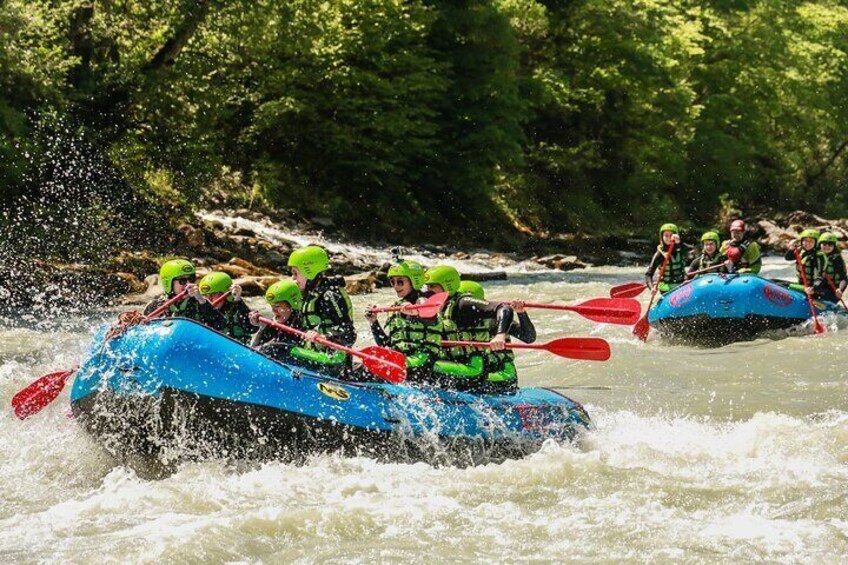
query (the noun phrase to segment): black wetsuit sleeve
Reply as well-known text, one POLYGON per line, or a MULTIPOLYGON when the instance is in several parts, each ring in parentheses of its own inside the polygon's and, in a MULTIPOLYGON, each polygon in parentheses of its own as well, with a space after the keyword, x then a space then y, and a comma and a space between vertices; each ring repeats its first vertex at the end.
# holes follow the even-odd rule
POLYGON ((527 313, 523 312, 518 314, 516 319, 511 326, 509 334, 514 337, 526 343, 534 343, 536 340, 536 332, 534 324, 527 313))
POLYGON ((382 327, 378 321, 376 321, 370 325, 371 331, 374 338, 376 344, 383 347, 390 346, 389 338, 382 327))
POLYGON ((790 261, 796 261, 795 252, 792 248, 786 252, 784 256, 785 260, 790 261))
POLYGON ((837 254, 834 258, 834 273, 838 280, 840 280, 838 287, 840 290, 844 290, 848 285, 848 272, 846 269, 846 264, 841 254, 837 254))
POLYGON ((325 293, 323 297, 319 300, 317 307, 322 318, 331 322, 330 326, 326 329, 325 337, 339 344, 350 346, 354 344, 356 339, 356 333, 345 298, 338 290, 333 290, 325 293))
POLYGON ((513 322, 514 316, 514 310, 507 304, 492 302, 478 300, 469 296, 463 296, 457 303, 456 307, 455 318, 456 323, 461 327, 473 327, 478 325, 485 320, 496 320, 495 329, 495 334, 507 334, 513 322))
POLYGON ((658 268, 662 265, 664 258, 663 254, 658 251, 656 251, 645 273, 645 277, 648 279, 653 279, 654 274, 658 268))

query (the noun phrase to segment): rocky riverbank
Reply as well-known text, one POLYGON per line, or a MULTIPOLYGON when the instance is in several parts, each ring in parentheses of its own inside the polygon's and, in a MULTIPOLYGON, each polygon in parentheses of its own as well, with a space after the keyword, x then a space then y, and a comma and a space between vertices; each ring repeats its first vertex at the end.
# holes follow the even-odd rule
MULTIPOLYGON (((136 304, 145 302, 160 292, 156 274, 162 261, 179 256, 189 258, 196 264, 200 275, 210 271, 225 271, 240 284, 248 296, 261 295, 270 284, 287 274, 286 259, 293 249, 310 242, 328 246, 336 272, 345 276, 350 293, 370 292, 386 283, 386 274, 391 256, 391 244, 336 243, 327 233, 333 234, 332 226, 319 218, 308 221, 289 211, 258 211, 239 209, 202 212, 192 221, 179 224, 157 250, 116 249, 98 265, 37 260, 26 268, 7 272, 0 280, 0 291, 7 305, 27 307, 48 301, 53 304, 84 305, 118 302, 136 304)), ((497 252, 481 249, 466 250, 444 246, 426 245, 402 250, 405 256, 428 263, 453 262, 460 266, 466 278, 480 280, 505 279, 508 271, 581 269, 589 265, 621 265, 645 263, 653 250, 654 242, 648 238, 565 234, 543 238, 529 238, 519 251, 497 252)), ((781 253, 807 227, 833 230, 844 244, 848 241, 848 219, 831 220, 801 211, 771 216, 746 218, 751 235, 758 240, 765 252, 781 253)), ((697 242, 701 231, 689 230, 682 233, 685 242, 697 242)))

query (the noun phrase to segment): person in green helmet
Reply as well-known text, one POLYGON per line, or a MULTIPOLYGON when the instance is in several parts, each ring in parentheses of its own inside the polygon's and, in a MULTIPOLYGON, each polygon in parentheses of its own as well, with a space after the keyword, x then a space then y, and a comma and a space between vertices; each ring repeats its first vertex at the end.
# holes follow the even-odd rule
MULTIPOLYGON (((449 296, 441 309, 442 331, 441 336, 443 341, 488 341, 490 345, 489 352, 499 352, 504 350, 507 336, 514 320, 514 309, 508 304, 486 302, 460 292, 460 276, 455 268, 441 264, 425 271, 425 282, 431 294, 447 292, 449 296)), ((434 364, 434 375, 441 386, 460 390, 480 392, 486 390, 487 380, 485 361, 486 350, 467 347, 443 347, 440 352, 440 359, 434 364)))
MULTIPOLYGON (((302 293, 294 280, 286 279, 272 284, 265 293, 265 301, 270 305, 275 321, 299 330, 304 330, 301 316, 302 300, 302 293)), ((251 347, 257 350, 261 353, 278 361, 289 363, 296 362, 294 350, 303 347, 304 343, 300 338, 290 333, 268 326, 262 325, 251 341, 251 347)), ((249 314, 250 322, 255 326, 259 326, 259 312, 254 311, 249 314)))
MULTIPOLYGON (((370 325, 373 336, 377 345, 394 349, 405 354, 408 373, 407 381, 414 383, 426 383, 432 380, 433 367, 440 354, 441 330, 441 323, 438 316, 431 319, 422 318, 415 313, 391 312, 388 316, 385 329, 380 325, 377 314, 371 311, 375 306, 371 306, 366 312, 365 316, 370 325)), ((400 306, 423 302, 424 269, 419 263, 411 261, 401 261, 388 269, 389 281, 398 298, 394 305, 400 306)))
POLYGON ((686 271, 686 256, 690 247, 682 245, 677 224, 667 223, 661 226, 659 231, 660 243, 645 273, 646 285, 651 289, 654 285, 653 278, 655 273, 663 264, 670 248, 674 244, 673 252, 669 259, 661 280, 656 281, 660 292, 664 294, 684 282, 686 271))
POLYGON ((160 268, 159 281, 164 291, 164 295, 148 303, 142 312, 145 316, 151 313, 167 301, 173 298, 184 290, 188 290, 188 297, 180 302, 173 305, 164 313, 163 317, 181 317, 197 321, 217 331, 222 331, 226 325, 221 313, 213 309, 209 303, 202 297, 198 287, 195 283, 196 277, 196 269, 191 262, 181 259, 166 261, 160 268))
POLYGON ((827 257, 819 251, 817 246, 820 233, 814 229, 805 229, 800 234, 799 239, 791 242, 790 248, 785 255, 786 260, 796 262, 797 284, 790 285, 791 288, 805 292, 809 297, 815 297, 822 292, 823 287, 826 283, 823 276, 827 269, 827 257), (795 250, 800 250, 801 266, 797 265, 795 250), (803 267, 808 286, 804 287, 804 277, 800 274, 803 267))
POLYGON ((733 272, 758 274, 761 270, 762 266, 762 262, 761 251, 758 243, 747 236, 747 226, 742 219, 732 221, 729 229, 731 238, 723 242, 719 251, 728 258, 740 257, 740 259, 734 261, 733 272), (727 252, 731 248, 737 248, 741 253, 741 255, 727 252))
POLYGON ((719 252, 720 238, 717 232, 713 231, 707 231, 701 237, 701 254, 692 261, 688 269, 687 278, 699 276, 695 274, 710 268, 710 273, 727 273, 727 268, 725 265, 727 258, 719 252))
POLYGON ((839 249, 837 235, 831 232, 825 232, 820 235, 818 242, 819 247, 827 262, 823 275, 824 283, 821 287, 818 297, 823 300, 834 302, 840 301, 848 284, 848 275, 846 272, 846 264, 839 249))
MULTIPOLYGON (((503 394, 513 394, 518 391, 517 371, 514 361, 514 354, 512 350, 506 349, 499 351, 483 350, 487 378, 483 388, 484 392, 503 394)), ((525 309, 525 303, 521 300, 514 300, 509 304, 517 315, 510 327, 507 339, 514 337, 526 343, 533 343, 536 339, 536 332, 535 327, 525 309)), ((459 288, 459 293, 468 294, 477 300, 486 301, 484 288, 480 284, 474 281, 462 281, 459 288)), ((489 320, 489 335, 491 338, 496 330, 495 320, 489 320)))
POLYGON ((320 335, 341 345, 352 346, 357 338, 353 322, 351 301, 346 291, 344 278, 332 274, 328 255, 325 249, 318 246, 311 245, 292 251, 287 263, 292 271, 292 277, 303 294, 303 301, 301 309, 302 321, 307 334, 305 346, 293 352, 300 362, 312 368, 340 376, 352 367, 351 358, 343 352, 326 347, 314 342, 314 338, 320 335))
POLYGON ((211 272, 204 276, 198 283, 200 295, 197 299, 201 302, 207 301, 224 317, 224 328, 222 332, 240 342, 247 344, 250 340, 254 330, 249 321, 250 308, 241 300, 242 290, 240 285, 234 284, 231 277, 227 273, 221 272, 211 272), (215 302, 229 291, 229 296, 214 307, 215 302))

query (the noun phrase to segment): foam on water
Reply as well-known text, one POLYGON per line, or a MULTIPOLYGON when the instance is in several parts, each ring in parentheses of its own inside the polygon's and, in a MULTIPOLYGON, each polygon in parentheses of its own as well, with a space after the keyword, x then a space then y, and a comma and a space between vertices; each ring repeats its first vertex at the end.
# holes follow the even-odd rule
MULTIPOLYGON (((719 561, 840 562, 848 552, 848 381, 844 367, 848 333, 838 329, 818 338, 797 335, 780 340, 764 339, 714 350, 665 345, 654 338, 642 345, 623 327, 594 325, 573 314, 545 311, 532 314, 542 340, 565 335, 601 335, 613 344, 613 359, 605 364, 570 361, 538 352, 519 353, 522 384, 556 386, 585 404, 596 426, 575 445, 551 443, 525 459, 464 469, 416 464, 387 464, 364 458, 315 456, 302 465, 273 462, 262 465, 216 461, 183 464, 172 476, 152 481, 113 463, 67 414, 67 392, 34 418, 21 423, 7 409, 0 414, 0 531, 0 554, 5 562, 304 562, 565 561, 714 562, 719 561)), ((0 396, 5 400, 45 372, 74 366, 103 317, 99 314, 61 326, 41 327, 31 324, 0 328, 0 396)), ((638 279, 639 270, 609 267, 578 273, 526 273, 485 287, 490 298, 573 301, 604 295, 611 284, 638 279)), ((361 345, 368 341, 361 313, 368 303, 390 301, 389 290, 354 299, 361 345)))

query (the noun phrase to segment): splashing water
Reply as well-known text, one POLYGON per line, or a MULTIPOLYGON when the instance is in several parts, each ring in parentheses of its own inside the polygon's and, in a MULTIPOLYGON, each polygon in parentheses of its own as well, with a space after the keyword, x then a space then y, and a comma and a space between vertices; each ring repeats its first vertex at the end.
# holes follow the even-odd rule
MULTIPOLYGON (((596 326, 570 312, 532 312, 541 340, 567 335, 598 335, 611 342, 614 356, 607 364, 569 361, 540 352, 519 352, 518 360, 523 386, 554 386, 585 404, 596 425, 577 445, 549 443, 538 453, 523 459, 464 469, 416 464, 385 464, 365 458, 313 457, 301 466, 275 462, 259 465, 215 460, 181 465, 175 474, 158 481, 141 480, 132 470, 115 465, 67 414, 67 392, 35 418, 21 423, 7 410, 0 415, 0 477, 5 488, 0 503, 0 553, 6 561, 347 562, 499 561, 711 562, 720 561, 840 562, 848 550, 848 385, 844 363, 848 349, 848 332, 835 328, 823 336, 786 335, 710 350, 666 345, 654 334, 647 344, 636 341, 625 326, 596 326)), ((43 373, 74 365, 107 313, 99 312, 54 328, 32 324, 0 327, 0 395, 4 400, 43 373)), ((639 279, 640 269, 607 267, 569 273, 526 271, 509 265, 511 280, 485 284, 489 299, 525 298, 536 301, 573 301, 606 295, 610 285, 639 279)), ((353 298, 361 345, 369 341, 362 313, 367 304, 391 301, 390 290, 353 298)), ((788 276, 792 267, 771 259, 766 266, 769 275, 788 276)), ((360 247, 366 253, 382 257, 383 251, 360 247)))

